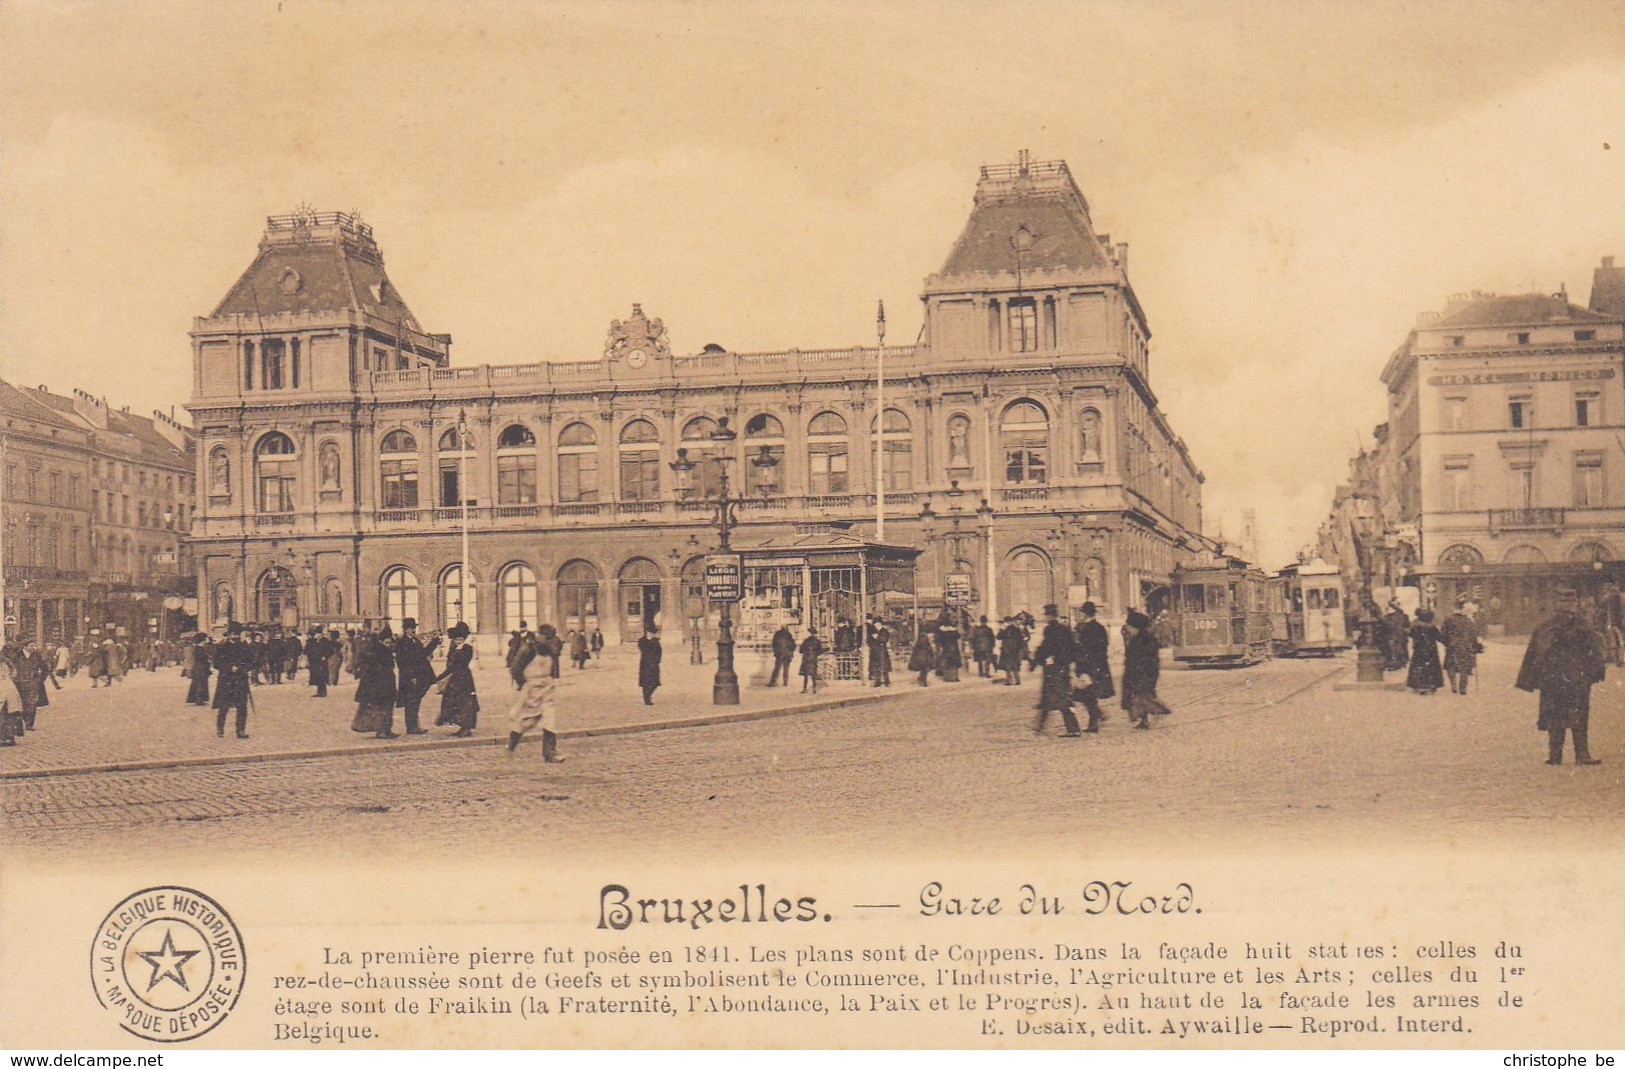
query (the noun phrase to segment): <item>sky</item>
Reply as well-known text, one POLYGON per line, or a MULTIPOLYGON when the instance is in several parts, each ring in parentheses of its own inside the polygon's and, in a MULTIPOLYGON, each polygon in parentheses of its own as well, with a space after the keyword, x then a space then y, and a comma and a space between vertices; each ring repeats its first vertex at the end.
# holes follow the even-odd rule
POLYGON ((1311 540, 1351 457, 1385 415, 1381 368, 1420 314, 1461 291, 1567 292, 1584 305, 1600 257, 1625 254, 1625 0, 1374 2, 771 3, 269 2, 78 3, 7 0, 0 17, 0 373, 19 384, 84 389, 139 412, 183 406, 191 389, 191 317, 209 313, 253 257, 266 216, 308 206, 357 212, 374 227, 391 277, 426 330, 452 333, 455 365, 596 358, 610 323, 637 302, 667 325, 674 350, 819 348, 872 342, 875 300, 885 299, 893 344, 919 333, 921 280, 941 267, 971 208, 978 166, 1012 162, 1019 150, 1070 163, 1098 230, 1130 245, 1130 278, 1153 328, 1151 387, 1204 473, 1208 533, 1239 538, 1244 509, 1256 512, 1262 562, 1274 568, 1311 540))

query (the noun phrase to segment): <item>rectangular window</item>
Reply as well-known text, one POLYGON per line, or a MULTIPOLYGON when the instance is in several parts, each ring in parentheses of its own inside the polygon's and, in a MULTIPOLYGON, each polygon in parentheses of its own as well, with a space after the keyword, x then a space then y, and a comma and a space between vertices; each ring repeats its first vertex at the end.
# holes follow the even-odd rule
POLYGON ((1508 496, 1508 505, 1513 508, 1533 508, 1536 501, 1536 490, 1533 466, 1526 463, 1514 465, 1511 469, 1508 496))
POLYGON ((1574 333, 1574 338, 1576 342, 1587 342, 1594 341, 1596 337, 1595 330, 1576 330, 1574 333))
POLYGON ((1508 403, 1509 426, 1514 429, 1525 429, 1532 426, 1533 415, 1532 402, 1528 397, 1511 399, 1508 403))
POLYGON ((1519 345, 1526 345, 1530 344, 1530 332, 1518 332, 1512 335, 1512 340, 1519 345))
POLYGON ((258 466, 259 500, 259 511, 263 513, 285 513, 294 511, 295 466, 288 462, 275 462, 262 460, 258 466))
POLYGON ((597 452, 582 452, 559 455, 559 499, 561 503, 589 503, 598 501, 597 452))
POLYGON ((845 444, 819 444, 809 448, 809 493, 816 495, 836 495, 849 493, 848 453, 845 444))
POLYGON ((1183 603, 1182 607, 1184 612, 1200 614, 1206 612, 1205 587, 1201 584, 1185 584, 1183 588, 1183 603))
POLYGON ((882 467, 884 487, 887 492, 905 492, 912 489, 912 446, 910 441, 886 441, 882 455, 882 467))
POLYGON ((74 475, 70 477, 69 505, 76 508, 80 506, 82 486, 80 476, 74 475))
POLYGON ((660 495, 659 472, 659 453, 654 451, 641 450, 622 452, 620 459, 621 500, 626 501, 656 501, 660 495))
POLYGON ((418 476, 416 459, 383 461, 380 466, 381 484, 381 507, 387 510, 402 509, 416 509, 418 505, 418 476))
POLYGON ((1041 434, 1033 435, 1017 435, 1008 433, 1003 436, 1006 461, 1006 482, 1013 485, 1042 484, 1047 483, 1047 437, 1041 434))
POLYGON ((1599 409, 1600 395, 1596 393, 1582 393, 1575 396, 1575 426, 1580 427, 1590 427, 1600 422, 1600 414, 1599 409))
POLYGON ((1467 429, 1467 411, 1468 399, 1465 395, 1447 396, 1444 400, 1444 424, 1446 430, 1458 431, 1467 429))
POLYGON ((282 389, 284 385, 284 344, 279 338, 262 342, 262 369, 261 384, 263 389, 269 390, 282 389))
POLYGON ((1463 347, 1465 344, 1465 335, 1451 335, 1449 338, 1449 344, 1453 347, 1463 347))
POLYGON ((1008 336, 1010 352, 1033 352, 1039 349, 1038 327, 1036 303, 1032 298, 1011 301, 1009 308, 1009 332, 1008 336))
POLYGON ((1472 508, 1472 488, 1470 458, 1447 458, 1444 467, 1444 505, 1447 510, 1456 511, 1466 511, 1472 508))
POLYGON ((301 344, 298 338, 290 340, 290 386, 296 390, 300 385, 301 357, 301 344))
POLYGON ((509 505, 531 505, 537 502, 536 475, 536 458, 532 455, 498 457, 498 503, 509 505))
POLYGON ((1587 453, 1575 455, 1574 494, 1574 507, 1587 508, 1603 506, 1604 477, 1603 457, 1601 453, 1587 453))
POLYGON ((460 508, 461 460, 456 458, 443 458, 439 460, 438 477, 439 492, 438 501, 441 508, 460 508))

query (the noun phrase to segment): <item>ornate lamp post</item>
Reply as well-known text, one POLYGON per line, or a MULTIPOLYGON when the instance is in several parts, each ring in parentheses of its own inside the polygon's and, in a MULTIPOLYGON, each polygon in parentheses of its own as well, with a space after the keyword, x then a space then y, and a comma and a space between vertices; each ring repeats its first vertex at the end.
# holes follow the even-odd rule
MULTIPOLYGON (((738 435, 728 427, 728 417, 720 417, 717 430, 710 435, 710 440, 719 446, 713 459, 719 465, 717 525, 719 536, 719 553, 731 554, 731 532, 735 524, 733 509, 737 502, 730 494, 728 466, 734 459, 731 448, 738 435)), ((713 682, 713 705, 739 705, 739 682, 734 666, 731 604, 725 600, 721 605, 717 649, 717 667, 713 682)), ((679 494, 686 495, 687 478, 696 465, 687 456, 687 449, 679 448, 676 460, 668 465, 679 478, 679 494)), ((777 465, 777 461, 766 448, 750 461, 762 472, 777 465)))

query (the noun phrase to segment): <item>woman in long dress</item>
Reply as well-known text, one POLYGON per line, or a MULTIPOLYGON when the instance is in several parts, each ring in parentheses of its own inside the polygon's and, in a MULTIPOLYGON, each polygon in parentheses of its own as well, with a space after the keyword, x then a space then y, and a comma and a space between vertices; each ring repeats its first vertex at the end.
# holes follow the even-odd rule
POLYGON ((209 680, 212 670, 206 636, 198 634, 187 652, 189 663, 188 672, 190 683, 187 698, 187 704, 206 707, 210 706, 209 691, 209 680))
POLYGON ((479 703, 470 666, 473 658, 473 648, 466 643, 470 632, 466 623, 458 622, 446 633, 451 643, 447 656, 446 668, 433 682, 443 682, 441 711, 436 721, 437 726, 454 726, 458 728, 452 737, 467 737, 472 735, 477 723, 479 703))
POLYGON ((1406 687, 1420 694, 1430 695, 1443 687, 1444 681, 1439 649, 1444 637, 1433 623, 1434 615, 1429 609, 1418 610, 1415 622, 1410 629, 1410 656, 1406 687))
POLYGON ((508 714, 509 725, 508 752, 510 758, 526 733, 539 726, 542 730, 543 758, 551 764, 566 760, 557 754, 556 709, 553 698, 557 682, 552 673, 548 658, 540 649, 537 639, 527 636, 517 653, 512 670, 519 683, 519 692, 508 714))

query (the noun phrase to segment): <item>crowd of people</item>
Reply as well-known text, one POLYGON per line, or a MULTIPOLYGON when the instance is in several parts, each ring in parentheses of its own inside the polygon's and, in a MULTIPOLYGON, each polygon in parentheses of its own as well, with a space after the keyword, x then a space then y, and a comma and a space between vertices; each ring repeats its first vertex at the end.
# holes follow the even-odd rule
MULTIPOLYGON (((215 710, 217 735, 223 738, 233 713, 236 738, 247 739, 254 688, 294 683, 302 665, 319 700, 348 673, 357 683, 352 731, 395 740, 395 710, 402 710, 404 735, 427 735, 420 708, 433 689, 441 699, 434 726, 451 728, 450 737, 471 737, 481 712, 467 625, 421 636, 409 618, 398 629, 313 629, 306 635, 233 623, 216 639, 200 633, 176 643, 107 637, 52 648, 33 641, 11 642, 0 654, 0 745, 11 746, 36 727, 38 710, 49 705, 49 689, 84 672, 94 687, 113 687, 135 666, 179 665, 188 682, 186 702, 215 710), (444 668, 432 665, 444 641, 444 668)), ((1105 716, 1100 703, 1117 696, 1135 729, 1147 730, 1153 716, 1170 712, 1156 694, 1163 642, 1157 622, 1135 610, 1124 618, 1121 689, 1115 686, 1108 654, 1108 634, 1093 603, 1085 603, 1069 625, 1055 604, 1045 606, 1043 628, 1026 612, 1004 617, 996 630, 985 615, 972 624, 963 610, 946 610, 930 624, 904 623, 902 636, 880 615, 838 622, 828 648, 814 627, 799 639, 787 624, 771 636, 772 669, 767 687, 790 686, 793 669, 806 693, 815 693, 828 674, 824 660, 866 650, 869 685, 890 688, 893 654, 907 650, 906 667, 920 687, 957 680, 968 662, 976 665, 976 678, 1020 688, 1024 669, 1039 674, 1036 732, 1043 734, 1051 714, 1058 714, 1067 739, 1098 732, 1105 716), (1087 713, 1080 725, 1074 706, 1087 713)), ((1589 617, 1576 591, 1562 588, 1556 613, 1533 633, 1515 686, 1541 694, 1538 728, 1549 735, 1549 764, 1561 763, 1565 737, 1572 737, 1576 764, 1597 764, 1588 747, 1589 691, 1622 651, 1589 617)), ((1449 685, 1452 694, 1466 695, 1484 649, 1475 604, 1462 597, 1441 625, 1428 608, 1410 618, 1397 601, 1371 623, 1361 641, 1379 648, 1388 671, 1405 671, 1408 689, 1429 696, 1449 685)), ((559 761, 555 693, 566 653, 578 671, 602 654, 605 640, 595 628, 565 631, 523 623, 510 635, 504 663, 518 694, 508 713, 510 755, 530 731, 541 727, 544 760, 559 761)), ((647 706, 661 685, 662 648, 658 630, 649 626, 638 640, 637 685, 647 706)))

